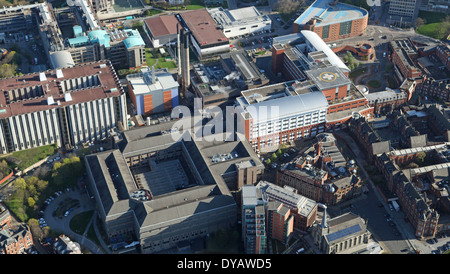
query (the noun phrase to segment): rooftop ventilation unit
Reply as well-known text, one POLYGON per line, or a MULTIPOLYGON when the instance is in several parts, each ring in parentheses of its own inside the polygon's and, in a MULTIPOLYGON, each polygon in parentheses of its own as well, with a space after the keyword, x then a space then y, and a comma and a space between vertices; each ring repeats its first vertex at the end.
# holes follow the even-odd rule
POLYGON ((57 69, 56 72, 56 77, 59 78, 63 78, 64 77, 63 73, 61 69, 57 69))
POLYGON ((55 102, 53 96, 49 96, 48 98, 47 96, 47 103, 48 105, 52 105, 56 103, 55 102))
POLYGON ((39 74, 39 78, 41 82, 43 81, 47 81, 47 80, 46 76, 44 72, 40 72, 39 74))
POLYGON ((65 101, 68 102, 72 101, 72 98, 70 93, 65 93, 64 96, 65 101))

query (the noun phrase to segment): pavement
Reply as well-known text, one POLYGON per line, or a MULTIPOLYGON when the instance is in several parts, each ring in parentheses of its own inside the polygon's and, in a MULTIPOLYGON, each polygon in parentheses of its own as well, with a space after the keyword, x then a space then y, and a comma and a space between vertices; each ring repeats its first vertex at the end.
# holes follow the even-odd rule
MULTIPOLYGON (((450 241, 450 237, 439 238, 437 243, 430 244, 424 240, 420 240, 415 237, 414 229, 412 225, 406 220, 405 215, 402 211, 397 212, 390 210, 387 203, 385 203, 383 199, 376 189, 375 186, 363 167, 367 165, 364 155, 355 142, 346 132, 341 130, 333 133, 340 139, 344 140, 353 152, 356 161, 362 173, 362 179, 366 178, 370 187, 371 203, 373 208, 370 212, 371 216, 387 212, 395 225, 395 227, 401 235, 401 239, 396 238, 388 234, 391 233, 391 229, 385 229, 382 223, 374 225, 372 232, 382 248, 386 250, 386 252, 395 254, 400 253, 404 253, 400 251, 406 248, 411 251, 418 250, 423 254, 428 254, 450 241), (384 208, 376 209, 373 205, 377 201, 382 204, 384 208)), ((359 211, 364 212, 362 204, 353 203, 355 204, 359 211)), ((363 214, 369 214, 367 211, 363 214)), ((369 219, 369 225, 372 223, 369 219)))
POLYGON ((44 218, 48 226, 53 230, 70 237, 73 241, 77 242, 89 252, 93 254, 101 254, 110 253, 109 249, 102 239, 101 234, 96 224, 97 218, 97 212, 93 200, 89 198, 85 191, 80 189, 78 186, 76 189, 65 192, 50 203, 46 208, 44 212, 44 218), (81 235, 71 230, 70 223, 71 218, 81 213, 93 210, 95 211, 89 223, 86 227, 86 229, 81 235), (53 216, 53 212, 57 209, 59 203, 69 198, 80 201, 80 206, 74 209, 69 216, 60 219, 53 216), (87 238, 87 232, 93 223, 97 237, 103 247, 101 248, 95 243, 87 238))

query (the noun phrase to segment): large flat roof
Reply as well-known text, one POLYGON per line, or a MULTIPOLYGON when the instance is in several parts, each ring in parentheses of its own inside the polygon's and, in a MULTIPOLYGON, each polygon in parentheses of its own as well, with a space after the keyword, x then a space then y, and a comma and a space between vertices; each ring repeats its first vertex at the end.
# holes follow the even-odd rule
POLYGON ((344 72, 348 72, 350 71, 344 63, 331 49, 323 40, 318 34, 312 31, 307 30, 303 30, 298 33, 288 34, 283 36, 275 37, 273 43, 274 47, 283 47, 289 49, 291 49, 286 51, 287 54, 291 54, 293 58, 299 58, 298 54, 304 50, 304 45, 307 44, 307 52, 310 56, 316 52, 320 52, 321 56, 321 60, 326 60, 329 65, 335 66, 340 68, 344 72), (293 50, 291 53, 289 50, 293 50), (294 52, 297 50, 299 52, 294 52))
POLYGON ((187 26, 192 33, 199 46, 205 46, 217 44, 226 42, 229 40, 221 31, 214 20, 206 9, 199 9, 180 13, 180 15, 187 26))
POLYGON ((266 181, 261 181, 257 184, 257 188, 262 189, 263 193, 273 199, 278 199, 286 205, 291 208, 295 208, 301 216, 309 216, 317 206, 317 202, 313 200, 299 194, 295 193, 293 188, 286 186, 283 187, 266 181))
POLYGON ((122 93, 122 88, 118 84, 118 80, 114 73, 114 69, 108 60, 105 60, 96 62, 80 64, 69 68, 53 69, 41 72, 31 73, 15 77, 0 79, 0 118, 2 118, 51 109, 79 103, 117 96, 122 93), (65 95, 61 90, 62 81, 69 81, 74 82, 78 79, 90 76, 95 77, 101 84, 81 89, 74 89, 69 92, 71 100, 66 100, 65 95), (53 98, 54 104, 48 104, 47 101, 49 97, 53 98))
POLYGON ((295 24, 302 25, 306 24, 309 20, 315 17, 320 19, 316 22, 316 26, 322 26, 344 22, 361 18, 368 15, 367 10, 354 6, 342 3, 338 3, 334 5, 330 4, 334 1, 330 0, 316 0, 313 4, 300 15, 294 22, 295 24))
MULTIPOLYGON (((323 93, 319 91, 315 91, 292 96, 282 96, 269 100, 265 100, 258 103, 254 103, 250 105, 244 105, 244 106, 253 119, 254 123, 264 122, 300 114, 328 108, 328 103, 323 93)), ((243 103, 243 100, 239 101, 243 103)))
POLYGON ((173 77, 166 69, 159 69, 154 71, 155 78, 153 83, 152 75, 152 71, 149 69, 142 69, 141 73, 131 74, 126 77, 132 88, 135 95, 151 94, 151 93, 164 91, 171 90, 178 87, 179 85, 177 81, 173 77))
POLYGON ((178 34, 177 33, 177 25, 180 26, 179 28, 181 29, 181 27, 175 15, 161 15, 163 16, 159 16, 146 19, 144 21, 150 30, 154 38, 155 37, 178 34))
POLYGON ((220 7, 218 8, 209 9, 208 11, 217 23, 219 25, 225 28, 227 27, 243 25, 252 24, 260 22, 267 22, 271 23, 270 19, 267 15, 263 15, 253 6, 249 6, 251 7, 247 7, 230 10, 224 9, 220 7))
POLYGON ((333 66, 322 68, 310 70, 305 71, 309 78, 322 90, 330 89, 331 88, 338 87, 351 84, 349 78, 344 75, 341 70, 333 66))

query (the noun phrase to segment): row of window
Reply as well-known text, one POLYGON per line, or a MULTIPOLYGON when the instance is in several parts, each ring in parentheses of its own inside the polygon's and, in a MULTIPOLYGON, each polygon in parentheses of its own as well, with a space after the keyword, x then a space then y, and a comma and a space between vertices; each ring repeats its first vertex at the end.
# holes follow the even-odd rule
MULTIPOLYGON (((299 140, 310 135, 310 130, 306 128, 303 132, 299 130, 296 135, 295 132, 293 132, 289 134, 285 134, 281 136, 281 144, 289 142, 296 140, 299 140)), ((259 143, 256 142, 252 143, 253 147, 257 147, 258 144, 259 144, 260 148, 266 148, 266 144, 269 148, 271 146, 280 144, 280 136, 278 135, 273 138, 269 138, 265 140, 260 140, 259 143)), ((311 128, 311 136, 315 136, 318 133, 320 133, 324 131, 324 126, 320 126, 319 129, 315 128, 311 128)))
POLYGON ((341 242, 338 244, 333 245, 330 249, 331 249, 331 252, 337 253, 353 246, 360 245, 363 241, 363 235, 359 235, 358 237, 354 237, 353 239, 349 239, 343 242, 341 242))

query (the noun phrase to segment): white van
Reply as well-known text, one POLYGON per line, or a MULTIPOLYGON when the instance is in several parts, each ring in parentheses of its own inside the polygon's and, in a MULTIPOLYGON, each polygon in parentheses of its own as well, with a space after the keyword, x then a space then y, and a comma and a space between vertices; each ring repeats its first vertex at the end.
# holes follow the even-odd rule
POLYGON ((296 251, 296 254, 299 254, 304 251, 304 248, 300 248, 300 249, 296 251))

